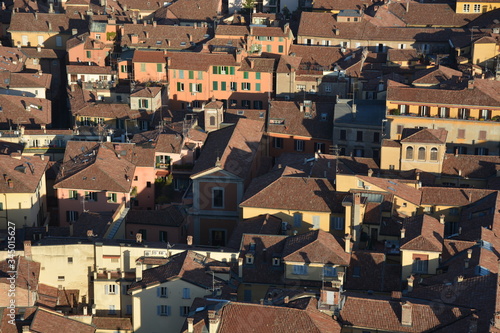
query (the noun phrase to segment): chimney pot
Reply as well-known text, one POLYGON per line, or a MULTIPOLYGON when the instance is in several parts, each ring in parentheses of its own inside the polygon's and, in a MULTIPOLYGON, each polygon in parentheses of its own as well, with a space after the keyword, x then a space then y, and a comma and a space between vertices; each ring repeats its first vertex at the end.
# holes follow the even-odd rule
POLYGON ((412 326, 412 307, 410 302, 406 301, 407 302, 402 302, 401 307, 402 307, 401 324, 404 326, 412 326))
POLYGON ((445 224, 445 216, 446 215, 442 214, 441 213, 439 221, 441 224, 445 224))
POLYGON ((136 236, 136 242, 138 243, 142 243, 142 235, 141 233, 137 233, 136 236))
POLYGON ((187 318, 188 328, 188 333, 193 333, 194 331, 194 318, 187 318))
POLYGON ((406 232, 405 228, 402 228, 401 231, 401 237, 399 238, 404 239, 405 237, 405 230, 406 232))
POLYGON ((351 253, 351 241, 352 237, 349 233, 345 238, 345 252, 347 253, 351 253))

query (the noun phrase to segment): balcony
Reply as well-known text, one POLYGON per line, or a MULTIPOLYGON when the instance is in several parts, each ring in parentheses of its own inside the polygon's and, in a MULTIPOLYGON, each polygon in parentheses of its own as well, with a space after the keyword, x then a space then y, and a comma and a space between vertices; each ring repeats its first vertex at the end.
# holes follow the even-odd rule
POLYGON ((158 169, 169 170, 170 168, 170 163, 160 163, 162 162, 158 163, 158 161, 155 165, 155 168, 158 169))
POLYGON ((416 113, 403 113, 402 115, 398 109, 389 109, 391 110, 387 110, 387 115, 393 117, 395 116, 400 117, 409 117, 428 118, 448 120, 454 120, 475 121, 496 122, 500 122, 500 115, 493 116, 491 119, 480 118, 469 116, 463 117, 457 116, 459 117, 442 117, 437 114, 429 115, 423 115, 416 113))

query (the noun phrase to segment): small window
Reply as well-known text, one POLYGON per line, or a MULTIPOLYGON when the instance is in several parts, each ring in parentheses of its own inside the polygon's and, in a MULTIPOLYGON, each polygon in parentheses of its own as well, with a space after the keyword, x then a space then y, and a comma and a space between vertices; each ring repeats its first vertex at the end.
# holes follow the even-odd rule
POLYGON ((116 203, 117 201, 117 193, 108 193, 107 200, 108 203, 116 203))
POLYGON ((410 146, 406 148, 406 159, 410 160, 413 159, 413 147, 410 146))
POLYGON ((147 188, 151 188, 152 186, 152 184, 149 180, 146 185, 147 185, 147 188))
POLYGON ((426 149, 423 147, 419 147, 418 152, 418 160, 425 160, 426 158, 426 149))
POLYGON ((190 296, 190 288, 183 288, 182 298, 184 299, 188 299, 192 298, 190 296))
POLYGON ((347 136, 346 130, 340 130, 340 140, 344 141, 346 140, 346 136, 347 136))
POLYGON ((157 296, 161 298, 168 298, 168 288, 166 287, 158 287, 157 290, 157 296))
POLYGON ((78 192, 75 190, 70 190, 69 193, 69 199, 72 199, 77 200, 78 198, 78 192))
POLYGON ((433 161, 437 161, 438 159, 438 149, 434 147, 432 149, 431 147, 430 156, 430 160, 433 161))
POLYGON ((277 137, 273 138, 274 144, 274 148, 278 149, 282 149, 283 147, 283 138, 275 138, 277 137))
POLYGON ((304 144, 305 144, 304 140, 294 140, 295 147, 295 151, 304 151, 304 144))
POLYGON ((325 277, 337 277, 337 272, 336 267, 330 266, 324 266, 323 271, 324 278, 325 277))
POLYGON ((171 314, 171 307, 167 305, 158 305, 157 308, 157 315, 162 316, 170 316, 171 314))
POLYGON ((58 281, 65 281, 65 276, 58 276, 58 281))
POLYGON ((180 306, 180 316, 185 317, 187 317, 189 314, 190 307, 188 306, 180 306))
POLYGON ((457 139, 465 139, 465 129, 458 129, 457 139))
POLYGON ((297 213, 299 212, 295 213, 294 214, 294 227, 299 228, 301 227, 302 223, 302 213, 297 213))
POLYGON ((73 264, 73 257, 69 257, 67 258, 68 264, 73 264))
POLYGON ((224 189, 222 188, 213 188, 212 191, 212 207, 215 208, 224 208, 224 189))

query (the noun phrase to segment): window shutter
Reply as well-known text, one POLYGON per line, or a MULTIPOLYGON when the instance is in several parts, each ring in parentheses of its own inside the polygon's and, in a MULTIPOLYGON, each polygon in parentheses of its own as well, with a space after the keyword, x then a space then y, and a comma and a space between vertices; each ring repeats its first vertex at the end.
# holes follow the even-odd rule
POLYGON ((462 139, 466 138, 465 137, 465 129, 458 129, 458 134, 457 138, 462 139))
POLYGON ((486 140, 486 138, 487 132, 482 130, 480 131, 479 132, 479 138, 477 139, 482 140, 486 140))
POLYGON ((198 89, 197 90, 198 92, 202 92, 202 84, 198 84, 198 89))
POLYGON ((161 305, 157 305, 157 315, 161 315, 161 305))
POLYGON ((218 90, 218 82, 217 81, 213 81, 213 90, 218 90))
POLYGON ((235 71, 235 68, 233 67, 229 67, 230 75, 234 75, 235 71))
POLYGON ((168 316, 170 316, 171 312, 171 306, 167 306, 166 311, 167 309, 166 314, 168 316))
POLYGON ((105 294, 108 295, 109 293, 109 285, 105 285, 104 288, 105 286, 105 294))
POLYGON ((157 287, 157 297, 161 297, 161 287, 157 287))
POLYGON ((245 83, 241 83, 241 89, 244 90, 245 88, 245 83))
POLYGON ((181 91, 180 87, 182 87, 180 85, 182 84, 179 82, 177 82, 177 91, 181 91))
POLYGON ((217 66, 213 66, 213 74, 219 74, 218 71, 218 67, 217 66))
POLYGON ((189 91, 192 92, 193 92, 193 84, 191 83, 189 83, 189 91))
POLYGON ((261 84, 260 83, 256 83, 256 91, 261 91, 261 84))

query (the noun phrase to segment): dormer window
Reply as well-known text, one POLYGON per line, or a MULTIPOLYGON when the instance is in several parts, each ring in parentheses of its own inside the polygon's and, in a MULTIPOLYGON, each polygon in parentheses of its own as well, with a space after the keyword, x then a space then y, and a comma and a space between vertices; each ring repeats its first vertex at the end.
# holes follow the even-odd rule
POLYGON ((246 264, 251 265, 254 263, 254 257, 252 253, 247 253, 245 257, 246 257, 246 264))
POLYGON ((275 266, 279 266, 280 264, 280 258, 278 257, 273 257, 272 261, 272 265, 275 266))

